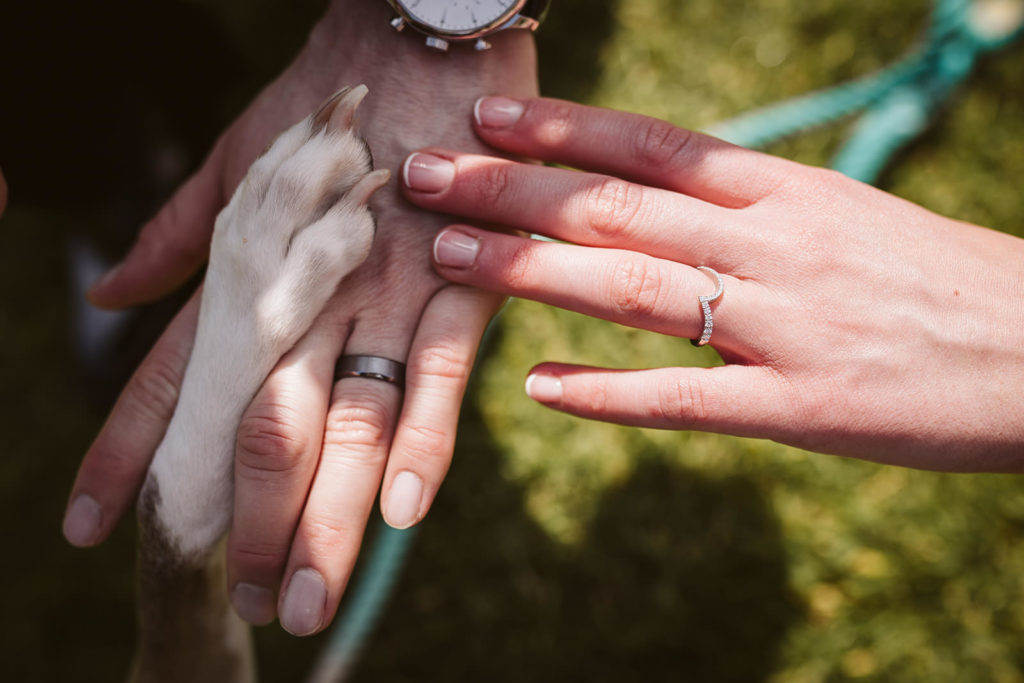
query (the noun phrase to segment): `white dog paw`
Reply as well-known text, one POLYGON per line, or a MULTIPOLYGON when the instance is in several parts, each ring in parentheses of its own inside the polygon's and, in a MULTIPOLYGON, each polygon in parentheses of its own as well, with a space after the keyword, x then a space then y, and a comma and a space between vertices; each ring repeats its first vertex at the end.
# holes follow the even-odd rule
POLYGON ((356 268, 368 255, 374 232, 374 220, 367 207, 370 196, 389 179, 387 170, 373 171, 369 149, 353 129, 353 116, 367 89, 363 86, 339 92, 316 112, 281 135, 255 163, 216 222, 206 286, 210 301, 203 300, 204 309, 242 325, 243 331, 250 322, 255 336, 280 348, 290 347, 305 332, 344 276, 356 268))

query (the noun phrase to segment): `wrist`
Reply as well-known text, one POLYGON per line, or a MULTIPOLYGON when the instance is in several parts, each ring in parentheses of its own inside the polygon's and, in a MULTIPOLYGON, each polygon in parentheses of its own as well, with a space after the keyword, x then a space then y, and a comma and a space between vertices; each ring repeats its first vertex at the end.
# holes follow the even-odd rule
MULTIPOLYGON (((536 56, 532 32, 524 30, 507 30, 490 35, 488 39, 493 48, 479 53, 470 44, 453 46, 447 53, 433 50, 425 46, 420 36, 409 31, 398 33, 389 24, 395 14, 385 0, 332 0, 324 15, 312 31, 305 51, 309 60, 321 66, 332 64, 351 73, 353 67, 380 69, 372 63, 384 63, 392 74, 406 74, 404 87, 433 87, 431 80, 440 77, 450 78, 443 84, 447 89, 458 84, 449 77, 460 76, 478 80, 504 74, 516 83, 524 77, 535 80, 536 56), (428 75, 427 81, 414 78, 419 72, 428 75)), ((352 75, 358 79, 361 75, 357 72, 352 75)))

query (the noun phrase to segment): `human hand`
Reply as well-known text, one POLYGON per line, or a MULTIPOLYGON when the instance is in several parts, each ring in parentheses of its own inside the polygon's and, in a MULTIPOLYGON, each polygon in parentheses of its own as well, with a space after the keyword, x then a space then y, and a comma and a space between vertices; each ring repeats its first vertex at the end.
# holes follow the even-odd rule
MULTIPOLYGON (((405 204, 396 188, 383 188, 371 202, 379 221, 375 246, 366 264, 345 280, 340 291, 308 333, 278 365, 252 403, 239 427, 234 518, 228 546, 228 583, 241 616, 254 623, 269 623, 279 611, 283 627, 301 636, 319 631, 330 622, 354 563, 366 521, 383 478, 383 513, 393 526, 410 526, 425 516, 450 462, 460 401, 480 337, 501 297, 444 282, 431 268, 427 247, 444 220, 405 204), (333 382, 334 362, 342 353, 380 355, 408 363, 405 395, 386 383, 356 378, 333 382)), ((537 92, 532 37, 514 30, 496 36, 488 53, 453 49, 448 55, 427 51, 419 40, 390 32, 385 4, 335 0, 298 58, 220 138, 203 167, 144 229, 122 266, 90 292, 95 303, 109 307, 131 305, 169 292, 197 269, 205 257, 214 217, 251 162, 277 133, 304 116, 342 84, 366 83, 371 91, 359 110, 360 129, 372 149, 376 167, 397 170, 409 151, 432 141, 483 151, 464 114, 479 95, 509 88, 524 96, 537 92)), ((64 532, 76 546, 100 543, 133 501, 173 409, 194 329, 195 303, 184 309, 131 379, 99 436, 86 455, 71 494, 64 532)))
POLYGON ((711 266, 724 278, 724 296, 713 304, 713 345, 725 361, 724 367, 614 370, 544 362, 529 372, 527 394, 544 405, 583 417, 646 427, 701 430, 772 439, 803 448, 926 469, 1021 471, 1024 459, 1024 240, 951 220, 835 173, 756 153, 649 118, 550 100, 491 98, 477 104, 476 134, 501 152, 586 169, 590 173, 529 165, 441 149, 429 149, 413 163, 448 168, 449 185, 419 187, 415 173, 406 177, 405 196, 422 207, 549 236, 572 244, 545 243, 461 225, 448 227, 434 242, 435 267, 448 279, 683 338, 699 338, 705 320, 697 296, 712 294, 716 282, 695 266, 711 266))

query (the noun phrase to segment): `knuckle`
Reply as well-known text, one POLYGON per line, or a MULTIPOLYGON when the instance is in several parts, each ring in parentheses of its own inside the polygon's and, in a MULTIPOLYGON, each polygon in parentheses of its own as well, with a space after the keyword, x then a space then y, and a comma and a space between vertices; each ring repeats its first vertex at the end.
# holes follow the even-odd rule
POLYGON ((280 406, 274 406, 271 412, 246 415, 239 425, 237 436, 237 461, 240 466, 257 472, 276 473, 285 472, 295 469, 309 450, 309 440, 288 410, 280 406))
POLYGON ((630 319, 650 317, 657 313, 661 296, 662 276, 654 262, 639 257, 626 257, 615 263, 612 279, 611 301, 620 314, 630 319))
POLYGON ((384 405, 380 402, 363 397, 360 403, 351 403, 333 408, 328 415, 324 440, 325 446, 345 448, 353 447, 377 448, 383 445, 389 440, 391 433, 391 420, 387 417, 388 413, 384 405))
POLYGON ((512 165, 507 163, 494 163, 486 166, 476 177, 473 183, 473 190, 482 206, 499 206, 511 202, 512 188, 512 165))
POLYGON ((680 378, 673 377, 660 382, 658 393, 658 400, 655 417, 674 423, 683 422, 690 424, 702 424, 708 421, 708 413, 703 385, 699 380, 693 377, 680 378))
POLYGON ((509 254, 505 263, 502 267, 501 279, 512 291, 522 291, 530 288, 533 279, 534 251, 535 246, 529 240, 513 248, 509 254))
POLYGON ((169 421, 177 405, 182 377, 175 359, 159 356, 154 356, 146 360, 146 366, 140 369, 132 379, 127 390, 129 400, 136 410, 143 412, 146 417, 163 422, 169 421))
POLYGON ((323 555, 332 557, 350 541, 359 544, 358 535, 347 531, 340 523, 334 520, 310 519, 303 524, 302 534, 313 550, 323 555))
MULTIPOLYGON (((609 403, 609 389, 606 381, 598 381, 587 387, 587 391, 579 396, 580 405, 585 414, 598 415, 602 415, 607 411, 609 403)), ((563 402, 569 403, 564 398, 563 402)))
POLYGON ((470 361, 465 355, 454 348, 454 344, 437 344, 424 349, 417 354, 414 367, 409 375, 416 376, 421 375, 426 377, 453 380, 461 380, 469 374, 471 368, 470 361))
POLYGON ((235 566, 242 567, 249 571, 257 571, 264 572, 275 571, 279 572, 285 562, 288 548, 282 544, 260 543, 253 540, 248 540, 244 542, 236 542, 232 544, 230 549, 231 561, 235 566))
POLYGON ((582 195, 583 206, 584 226, 599 239, 613 238, 632 225, 637 219, 642 210, 644 199, 644 191, 642 186, 611 177, 605 177, 582 195))
POLYGON ((677 127, 667 122, 656 120, 649 120, 635 140, 635 152, 639 162, 645 166, 660 169, 682 165, 686 163, 687 157, 691 156, 692 147, 696 137, 692 131, 677 127))
POLYGON ((452 441, 448 434, 443 430, 426 425, 412 425, 403 428, 409 435, 402 444, 406 455, 419 462, 427 462, 446 461, 450 458, 452 450, 452 441))

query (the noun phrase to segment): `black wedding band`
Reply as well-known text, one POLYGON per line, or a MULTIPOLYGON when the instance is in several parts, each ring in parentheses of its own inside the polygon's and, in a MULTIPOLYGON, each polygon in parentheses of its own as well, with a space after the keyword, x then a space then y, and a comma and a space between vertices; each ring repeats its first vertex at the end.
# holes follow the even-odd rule
POLYGON ((355 377, 379 380, 387 382, 403 389, 405 378, 405 364, 383 357, 368 355, 346 355, 339 358, 335 368, 334 377, 335 381, 346 378, 355 377))

